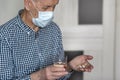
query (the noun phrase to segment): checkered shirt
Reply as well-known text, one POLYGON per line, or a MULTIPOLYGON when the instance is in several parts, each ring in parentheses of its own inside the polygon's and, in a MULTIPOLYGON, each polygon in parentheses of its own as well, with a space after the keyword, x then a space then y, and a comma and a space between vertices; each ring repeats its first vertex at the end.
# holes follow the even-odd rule
MULTIPOLYGON (((63 52, 62 40, 61 36, 61 32, 58 26, 53 22, 52 22, 44 28, 42 28, 37 32, 35 32, 31 29, 22 21, 20 16, 21 12, 21 10, 17 16, 6 23, 0 26, 0 80, 30 80, 30 74, 41 69, 53 64, 54 59, 61 53, 62 53, 62 57, 64 55, 63 52)), ((59 79, 60 80, 66 80, 68 76, 68 75, 66 76, 59 79)))

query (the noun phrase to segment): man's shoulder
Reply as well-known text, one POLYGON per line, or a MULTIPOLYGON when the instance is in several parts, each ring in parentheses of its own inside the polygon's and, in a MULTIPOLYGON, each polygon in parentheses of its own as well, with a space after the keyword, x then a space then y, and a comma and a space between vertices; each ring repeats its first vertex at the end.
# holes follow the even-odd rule
POLYGON ((12 25, 16 24, 16 17, 15 17, 11 19, 5 23, 1 25, 0 26, 0 30, 3 28, 9 27, 10 26, 14 26, 12 25))
POLYGON ((45 30, 46 31, 47 29, 48 34, 53 35, 51 36, 56 36, 57 37, 62 35, 60 27, 54 22, 51 22, 45 30))
POLYGON ((17 21, 15 16, 14 18, 13 18, 0 26, 0 35, 2 35, 9 34, 10 30, 10 28, 12 28, 16 25, 17 21))
POLYGON ((50 28, 55 31, 60 31, 60 29, 58 25, 54 22, 51 22, 49 27, 48 25, 48 28, 50 28))

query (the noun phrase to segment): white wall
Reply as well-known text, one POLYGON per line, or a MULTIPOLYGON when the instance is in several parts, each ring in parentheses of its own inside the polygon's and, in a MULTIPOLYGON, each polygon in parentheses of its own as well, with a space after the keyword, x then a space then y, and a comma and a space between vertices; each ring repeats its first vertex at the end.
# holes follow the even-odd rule
POLYGON ((23 7, 23 0, 0 0, 0 25, 4 23, 12 18, 17 15, 17 14, 20 8, 21 10, 23 7))
POLYGON ((116 68, 115 66, 116 74, 116 80, 120 80, 120 0, 117 0, 116 4, 117 4, 116 8, 117 6, 116 10, 117 14, 116 19, 116 58, 114 59, 116 59, 115 63, 116 61, 116 68))

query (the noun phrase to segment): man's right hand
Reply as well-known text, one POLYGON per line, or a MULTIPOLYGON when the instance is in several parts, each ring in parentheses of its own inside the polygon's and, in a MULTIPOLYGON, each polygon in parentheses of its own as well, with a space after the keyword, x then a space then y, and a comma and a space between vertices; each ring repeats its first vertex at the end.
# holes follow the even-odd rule
POLYGON ((67 75, 68 73, 64 67, 65 66, 61 67, 57 67, 52 65, 50 66, 49 66, 38 71, 33 73, 30 75, 31 79, 32 80, 54 80, 58 79, 63 76, 67 75))

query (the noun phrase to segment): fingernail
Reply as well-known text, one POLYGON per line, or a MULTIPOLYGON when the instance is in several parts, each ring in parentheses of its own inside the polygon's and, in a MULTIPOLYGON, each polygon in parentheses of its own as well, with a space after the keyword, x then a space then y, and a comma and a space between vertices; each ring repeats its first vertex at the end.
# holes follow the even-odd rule
POLYGON ((63 69, 63 71, 66 71, 66 69, 63 69))

